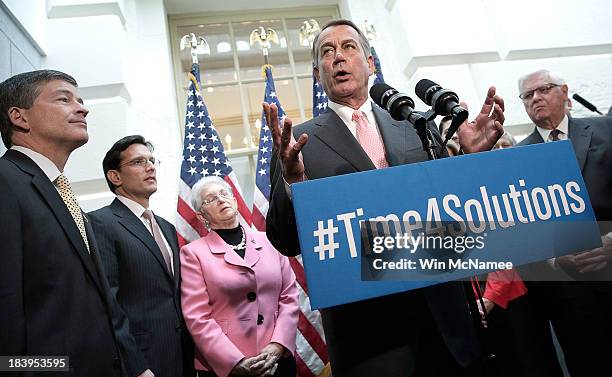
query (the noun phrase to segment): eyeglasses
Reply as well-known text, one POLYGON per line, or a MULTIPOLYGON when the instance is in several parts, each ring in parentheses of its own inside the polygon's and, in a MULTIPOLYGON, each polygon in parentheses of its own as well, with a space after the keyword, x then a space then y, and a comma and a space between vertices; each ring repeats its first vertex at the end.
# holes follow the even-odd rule
POLYGON ((205 197, 202 203, 202 206, 209 206, 222 198, 226 199, 233 198, 233 194, 230 192, 224 189, 223 189, 216 193, 210 194, 205 197))
POLYGON ((538 92, 538 94, 543 95, 548 94, 552 88, 560 86, 560 85, 552 83, 550 83, 536 88, 532 90, 526 91, 520 94, 519 97, 520 98, 524 101, 528 101, 532 99, 535 92, 538 92))
POLYGON ((149 163, 153 166, 156 167, 160 166, 161 161, 156 159, 152 157, 148 159, 146 158, 138 158, 125 163, 119 165, 118 168, 125 166, 130 166, 143 168, 147 167, 149 163))

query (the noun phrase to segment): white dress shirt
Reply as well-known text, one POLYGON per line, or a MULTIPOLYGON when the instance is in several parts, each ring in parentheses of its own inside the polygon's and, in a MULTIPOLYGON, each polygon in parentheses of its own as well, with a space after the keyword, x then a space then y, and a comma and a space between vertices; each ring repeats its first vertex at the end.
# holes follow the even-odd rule
MULTIPOLYGON (((123 203, 133 213, 145 226, 149 232, 153 237, 153 231, 150 224, 148 220, 143 217, 143 215, 146 209, 141 205, 135 201, 126 197, 120 195, 116 195, 117 199, 123 203)), ((174 270, 173 251, 160 228, 160 231, 162 238, 167 250, 170 254, 170 258, 171 268, 173 272, 174 270)))
POLYGON ((50 159, 43 155, 26 147, 14 145, 9 149, 15 150, 24 154, 34 161, 34 162, 45 174, 51 182, 54 182, 61 173, 57 167, 50 159))
MULTIPOLYGON (((334 102, 328 99, 328 107, 337 114, 349 130, 354 137, 357 139, 356 132, 357 123, 351 119, 355 110, 348 106, 341 105, 334 102)), ((382 137, 378 128, 377 122, 372 109, 372 105, 371 101, 367 100, 358 110, 364 113, 370 125, 376 129, 379 138, 382 144, 382 137)))
MULTIPOLYGON (((568 140, 568 128, 569 120, 566 114, 556 129, 562 132, 558 136, 559 140, 568 140)), ((548 142, 552 141, 550 138, 551 129, 547 129, 536 126, 536 128, 540 134, 544 142, 548 142)))

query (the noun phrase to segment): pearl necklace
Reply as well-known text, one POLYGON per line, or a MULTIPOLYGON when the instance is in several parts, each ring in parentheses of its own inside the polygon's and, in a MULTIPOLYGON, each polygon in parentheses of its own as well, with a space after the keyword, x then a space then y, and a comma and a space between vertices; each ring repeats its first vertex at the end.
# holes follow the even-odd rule
POLYGON ((241 242, 238 244, 234 246, 235 245, 230 245, 228 244, 234 251, 244 249, 246 245, 246 239, 244 230, 240 227, 242 234, 241 242))

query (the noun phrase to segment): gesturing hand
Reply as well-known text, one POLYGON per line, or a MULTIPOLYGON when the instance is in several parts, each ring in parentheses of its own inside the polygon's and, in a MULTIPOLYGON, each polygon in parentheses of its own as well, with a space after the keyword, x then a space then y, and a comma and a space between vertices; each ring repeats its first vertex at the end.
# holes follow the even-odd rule
MULTIPOLYGON (((505 119, 504 114, 504 102, 502 98, 495 94, 495 87, 490 87, 488 91, 487 96, 480 112, 472 122, 464 122, 457 131, 459 142, 464 152, 469 153, 490 150, 502 135, 504 131, 503 124, 505 119)), ((461 106, 467 109, 467 105, 461 101, 461 106)))
POLYGON ((302 134, 296 142, 292 135, 292 122, 288 117, 284 118, 282 131, 279 125, 278 116, 278 110, 275 104, 270 104, 263 102, 263 110, 265 114, 267 125, 271 130, 274 147, 274 153, 277 153, 281 161, 283 172, 283 176, 286 182, 290 184, 305 180, 304 167, 301 154, 301 150, 306 143, 308 138, 306 134, 302 134))

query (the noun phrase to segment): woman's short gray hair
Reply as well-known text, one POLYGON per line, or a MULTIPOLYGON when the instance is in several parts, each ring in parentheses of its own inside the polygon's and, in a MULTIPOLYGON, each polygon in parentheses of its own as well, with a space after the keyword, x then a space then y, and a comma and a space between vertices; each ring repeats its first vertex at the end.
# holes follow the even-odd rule
POLYGON ((233 194, 232 187, 223 179, 219 177, 215 176, 207 176, 200 179, 196 182, 192 188, 191 199, 191 204, 194 210, 199 211, 203 203, 202 193, 206 190, 205 189, 212 185, 220 185, 233 194))

